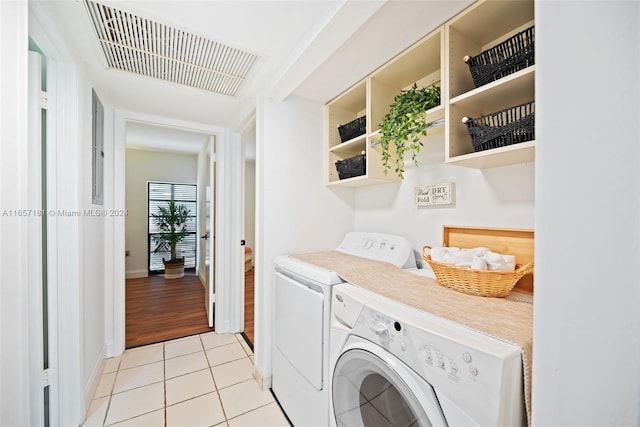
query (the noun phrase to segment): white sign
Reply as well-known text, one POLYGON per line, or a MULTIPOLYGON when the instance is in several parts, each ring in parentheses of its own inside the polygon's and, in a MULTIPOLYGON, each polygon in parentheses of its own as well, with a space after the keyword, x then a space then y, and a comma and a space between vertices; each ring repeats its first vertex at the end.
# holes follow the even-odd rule
POLYGON ((417 187, 415 190, 415 197, 416 205, 419 206, 447 205, 455 203, 455 197, 454 190, 455 188, 454 183, 444 183, 423 187, 417 187))

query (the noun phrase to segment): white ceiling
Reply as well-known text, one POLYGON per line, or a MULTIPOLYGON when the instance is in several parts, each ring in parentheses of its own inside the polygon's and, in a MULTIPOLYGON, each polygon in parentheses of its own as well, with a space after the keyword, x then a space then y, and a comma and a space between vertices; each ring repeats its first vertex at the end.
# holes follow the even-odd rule
MULTIPOLYGON (((104 0, 104 4, 256 54, 260 57, 237 97, 230 97, 109 68, 95 36, 83 0, 58 0, 54 1, 31 1, 32 8, 44 22, 54 23, 95 84, 97 92, 104 104, 139 113, 237 129, 254 112, 256 96, 261 95, 282 99, 294 95, 325 103, 431 31, 472 2, 468 0, 253 0, 210 0, 122 1, 104 0)), ((175 139, 176 135, 165 129, 164 133, 175 139)))
POLYGON ((127 148, 151 151, 161 151, 180 152, 192 154, 198 154, 202 148, 209 140, 209 135, 197 132, 192 132, 185 130, 172 127, 132 121, 127 123, 126 134, 126 144, 127 148))

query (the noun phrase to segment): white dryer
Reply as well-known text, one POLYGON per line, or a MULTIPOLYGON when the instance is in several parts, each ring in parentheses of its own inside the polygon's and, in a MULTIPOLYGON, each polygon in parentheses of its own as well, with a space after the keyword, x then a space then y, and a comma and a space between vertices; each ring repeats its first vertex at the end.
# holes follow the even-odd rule
MULTIPOLYGON (((285 255, 277 257, 274 261, 276 268, 274 309, 275 313, 274 332, 274 345, 272 355, 272 391, 295 427, 326 427, 329 423, 329 329, 332 287, 344 282, 336 273, 303 261, 293 256, 285 255)), ((405 269, 416 269, 415 257, 411 243, 405 237, 376 233, 352 232, 347 234, 336 250, 348 254, 391 263, 405 269)))
POLYGON ((353 285, 346 283, 334 287, 332 305, 330 359, 331 368, 330 425, 344 427, 383 426, 526 426, 526 414, 523 395, 521 351, 519 347, 488 336, 353 285))

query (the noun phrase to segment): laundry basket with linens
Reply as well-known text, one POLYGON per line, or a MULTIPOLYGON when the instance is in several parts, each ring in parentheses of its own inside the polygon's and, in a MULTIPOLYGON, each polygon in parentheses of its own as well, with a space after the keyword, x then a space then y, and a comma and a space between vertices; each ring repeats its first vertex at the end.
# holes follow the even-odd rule
POLYGON ((507 297, 515 285, 524 275, 533 271, 533 260, 523 265, 516 264, 515 256, 506 254, 500 254, 483 247, 464 249, 453 247, 438 247, 424 246, 422 252, 423 259, 428 262, 436 277, 438 283, 448 288, 467 294, 486 297, 507 297))

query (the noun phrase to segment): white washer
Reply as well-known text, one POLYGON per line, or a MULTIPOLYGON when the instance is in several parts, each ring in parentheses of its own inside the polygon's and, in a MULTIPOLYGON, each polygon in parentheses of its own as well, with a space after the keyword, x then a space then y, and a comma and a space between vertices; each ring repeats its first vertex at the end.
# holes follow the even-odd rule
POLYGON ((330 426, 358 427, 373 425, 413 426, 526 426, 526 414, 523 395, 521 351, 519 347, 502 341, 347 283, 334 287, 332 305, 330 363, 332 370, 331 385, 330 426))
MULTIPOLYGON (((336 285, 344 282, 336 273, 285 254, 276 258, 275 302, 274 343, 272 358, 272 390, 292 423, 297 427, 326 427, 329 423, 329 329, 332 288, 336 285)), ((389 262, 402 268, 416 269, 415 257, 411 243, 404 237, 376 233, 352 232, 347 234, 336 250, 352 255, 389 262)))

